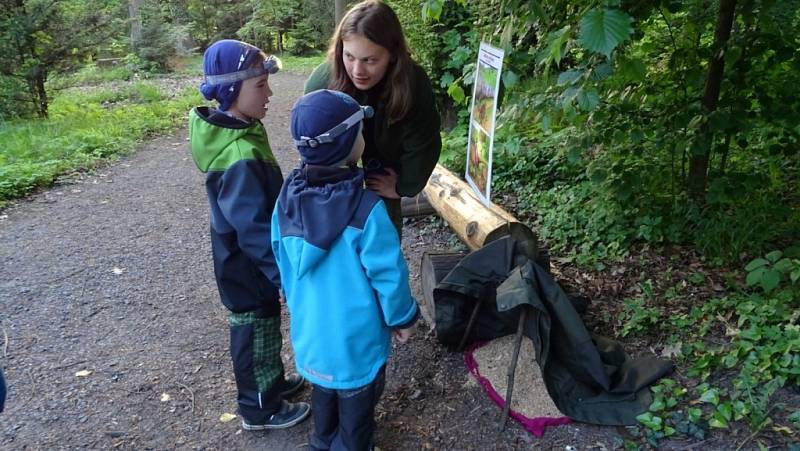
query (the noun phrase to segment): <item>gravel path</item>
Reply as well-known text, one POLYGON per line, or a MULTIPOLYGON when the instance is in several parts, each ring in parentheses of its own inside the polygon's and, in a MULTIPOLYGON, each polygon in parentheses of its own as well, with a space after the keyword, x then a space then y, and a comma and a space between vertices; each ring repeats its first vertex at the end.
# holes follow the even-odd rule
MULTIPOLYGON (((220 415, 235 412, 235 389, 228 352, 226 312, 219 302, 210 257, 207 206, 202 177, 189 156, 185 130, 146 143, 134 154, 97 171, 35 195, 0 212, 0 321, 2 340, 0 359, 10 386, 6 411, 0 415, 0 449, 220 449, 291 450, 305 448, 311 421, 288 430, 259 433, 242 432, 238 419, 222 423, 220 415)), ((397 349, 389 366, 387 390, 378 409, 377 443, 383 451, 399 449, 515 449, 537 447, 564 449, 565 444, 602 442, 612 445, 608 429, 563 427, 539 442, 511 421, 504 432, 497 431, 498 410, 475 384, 468 383, 461 355, 444 351, 423 324, 410 343, 397 349)), ((298 160, 289 143, 288 120, 291 105, 301 93, 304 76, 283 72, 270 80, 275 93, 266 120, 272 147, 286 175, 298 160)), ((456 240, 437 220, 430 218, 406 223, 403 245, 412 273, 412 288, 419 294, 417 267, 422 251, 453 246, 456 240)), ((285 361, 292 362, 288 345, 284 352, 285 361)), ((298 397, 308 399, 308 388, 298 397)))

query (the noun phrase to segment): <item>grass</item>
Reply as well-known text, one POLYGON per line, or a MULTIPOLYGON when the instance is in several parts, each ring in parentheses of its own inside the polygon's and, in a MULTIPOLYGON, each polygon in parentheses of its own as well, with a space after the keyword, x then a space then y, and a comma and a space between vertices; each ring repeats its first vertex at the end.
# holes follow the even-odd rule
POLYGON ((313 69, 325 60, 325 53, 320 53, 316 55, 299 57, 285 53, 283 55, 279 55, 279 57, 282 61, 284 70, 295 73, 299 73, 310 74, 313 69))
MULTIPOLYGON (((170 132, 185 124, 187 110, 203 101, 196 88, 192 86, 173 96, 161 91, 154 83, 144 80, 122 85, 116 82, 142 78, 156 78, 154 74, 144 74, 134 77, 134 71, 122 63, 114 67, 102 68, 92 63, 74 73, 51 81, 49 85, 54 96, 49 106, 50 119, 31 119, 0 122, 0 200, 0 208, 13 199, 23 197, 38 188, 51 185, 63 174, 89 169, 114 156, 132 151, 139 142, 154 135, 170 132), (84 88, 56 88, 80 85, 84 88), (74 89, 81 89, 80 95, 75 95, 74 89)), ((168 77, 199 77, 202 73, 202 55, 176 58, 172 63, 173 72, 168 77)), ((306 57, 287 55, 281 57, 286 71, 307 74, 325 59, 323 54, 306 57)))
POLYGON ((194 88, 188 88, 174 97, 168 98, 161 93, 156 86, 145 82, 140 82, 120 91, 98 90, 78 101, 77 96, 69 96, 66 91, 54 99, 50 106, 50 120, 23 120, 7 122, 0 125, 0 142, 5 143, 0 150, 0 207, 12 199, 21 197, 40 187, 51 185, 60 175, 78 170, 90 169, 110 157, 131 151, 138 142, 150 136, 171 131, 184 124, 187 110, 202 101, 194 88))

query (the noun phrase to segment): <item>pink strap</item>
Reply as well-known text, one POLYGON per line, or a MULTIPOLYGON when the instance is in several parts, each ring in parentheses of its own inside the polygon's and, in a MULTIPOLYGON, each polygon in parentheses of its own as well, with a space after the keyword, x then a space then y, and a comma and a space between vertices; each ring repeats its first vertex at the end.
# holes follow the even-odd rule
MULTIPOLYGON (((545 429, 549 426, 556 426, 569 424, 573 421, 567 417, 545 417, 529 418, 509 408, 509 416, 521 424, 523 428, 537 437, 543 436, 545 429)), ((501 408, 505 406, 505 401, 492 385, 491 382, 480 374, 477 361, 475 359, 473 354, 475 350, 485 345, 488 342, 475 342, 464 353, 465 364, 471 374, 472 374, 487 393, 492 401, 501 408)))

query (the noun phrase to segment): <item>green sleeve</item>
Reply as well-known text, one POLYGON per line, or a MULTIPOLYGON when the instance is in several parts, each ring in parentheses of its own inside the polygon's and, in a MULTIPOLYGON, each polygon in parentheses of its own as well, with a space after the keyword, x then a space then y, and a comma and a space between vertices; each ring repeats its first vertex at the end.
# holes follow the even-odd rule
POLYGON ((321 89, 327 89, 330 78, 330 64, 326 61, 315 68, 312 73, 306 81, 304 87, 304 94, 321 89))
POLYGON ((403 149, 401 154, 400 165, 401 170, 396 187, 396 192, 402 196, 411 197, 423 190, 438 161, 441 149, 440 117, 435 104, 433 92, 430 81, 422 68, 416 65, 417 73, 415 87, 416 92, 415 101, 409 119, 404 121, 401 139, 403 149))

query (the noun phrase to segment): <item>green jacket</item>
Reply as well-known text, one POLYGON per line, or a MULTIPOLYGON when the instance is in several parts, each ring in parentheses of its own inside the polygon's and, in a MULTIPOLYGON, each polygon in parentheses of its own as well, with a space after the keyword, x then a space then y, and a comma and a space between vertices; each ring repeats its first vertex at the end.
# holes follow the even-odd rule
MULTIPOLYGON (((365 150, 362 159, 367 170, 378 168, 392 168, 399 173, 396 191, 402 196, 411 197, 423 190, 438 160, 441 149, 440 118, 435 103, 430 81, 422 68, 414 64, 414 105, 406 117, 395 123, 388 125, 385 103, 378 99, 374 89, 369 91, 359 91, 354 97, 360 104, 373 106, 375 113, 374 117, 364 121, 365 150)), ((330 66, 326 61, 315 69, 305 84, 305 93, 320 89, 327 89, 330 77, 330 66)))
POLYGON ((587 330, 576 308, 577 302, 566 294, 548 272, 520 251, 519 244, 509 237, 503 237, 468 255, 438 283, 434 291, 437 340, 448 346, 456 346, 465 332, 474 304, 480 302, 481 306, 469 338, 473 341, 484 341, 515 333, 521 309, 528 309, 522 333, 532 341, 536 353, 535 360, 541 369, 546 389, 560 411, 574 420, 601 425, 637 425, 636 416, 647 411, 652 399, 649 389, 658 379, 670 373, 674 367, 671 362, 653 357, 643 356, 633 359, 629 358, 618 342, 592 333, 587 330))
POLYGON ((237 313, 256 312, 263 317, 273 317, 280 314, 278 290, 280 278, 270 242, 271 214, 283 182, 281 171, 271 151, 266 131, 260 121, 245 123, 207 107, 198 107, 191 110, 189 117, 189 130, 191 154, 199 170, 206 175, 205 185, 210 209, 210 233, 215 273, 222 302, 230 310, 237 313))

